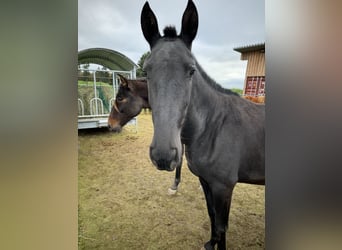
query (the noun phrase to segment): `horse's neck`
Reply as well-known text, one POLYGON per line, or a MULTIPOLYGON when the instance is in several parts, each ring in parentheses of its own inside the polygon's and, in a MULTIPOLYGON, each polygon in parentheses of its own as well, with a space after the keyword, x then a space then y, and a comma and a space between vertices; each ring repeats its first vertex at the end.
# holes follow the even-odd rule
POLYGON ((205 119, 202 121, 209 121, 208 119, 213 113, 217 111, 219 106, 221 106, 223 101, 227 101, 228 95, 224 97, 224 94, 221 93, 213 88, 202 75, 199 74, 194 80, 192 90, 192 95, 190 103, 191 103, 193 108, 194 108, 193 112, 197 113, 201 116, 205 115, 205 119))
POLYGON ((215 95, 213 95, 211 87, 207 85, 204 79, 200 74, 196 74, 193 78, 190 103, 187 110, 185 122, 183 128, 182 133, 184 137, 189 139, 197 134, 202 133, 201 131, 206 127, 208 122, 210 122, 207 117, 210 117, 212 112, 214 112, 216 103, 217 100, 210 98, 215 95))
POLYGON ((150 106, 148 100, 148 96, 147 83, 145 82, 136 82, 135 86, 136 92, 138 95, 139 96, 144 100, 142 108, 150 108, 150 106))
POLYGON ((191 98, 188 109, 186 117, 186 121, 183 132, 184 137, 190 136, 191 137, 201 136, 201 134, 205 133, 208 128, 212 127, 224 119, 226 119, 228 114, 232 112, 228 109, 233 107, 233 105, 229 105, 233 98, 237 98, 237 97, 230 95, 222 93, 216 89, 207 82, 206 77, 204 77, 200 74, 198 74, 193 78, 191 98))

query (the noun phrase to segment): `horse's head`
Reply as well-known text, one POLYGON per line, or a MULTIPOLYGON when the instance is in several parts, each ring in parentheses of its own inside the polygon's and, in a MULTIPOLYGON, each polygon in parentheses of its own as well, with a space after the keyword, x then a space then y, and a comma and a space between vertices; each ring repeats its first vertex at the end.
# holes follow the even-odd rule
POLYGON ((154 128, 154 134, 152 143, 150 147, 150 157, 153 163, 158 169, 171 171, 181 164, 183 151, 180 137, 182 128, 190 99, 191 91, 192 79, 196 68, 194 59, 191 53, 191 48, 192 42, 196 35, 198 26, 198 16, 196 8, 193 2, 189 0, 182 19, 182 27, 179 36, 174 28, 168 26, 164 30, 164 36, 160 35, 156 18, 147 1, 142 9, 141 18, 141 25, 143 33, 151 48, 151 55, 145 60, 144 69, 147 74, 149 101, 152 109, 152 113, 154 128))
POLYGON ((121 128, 134 117, 139 114, 142 108, 144 103, 144 99, 137 93, 135 83, 134 85, 134 80, 130 80, 119 74, 120 82, 119 89, 113 106, 112 107, 108 120, 108 127, 111 131, 115 132, 119 132, 123 129, 121 128))

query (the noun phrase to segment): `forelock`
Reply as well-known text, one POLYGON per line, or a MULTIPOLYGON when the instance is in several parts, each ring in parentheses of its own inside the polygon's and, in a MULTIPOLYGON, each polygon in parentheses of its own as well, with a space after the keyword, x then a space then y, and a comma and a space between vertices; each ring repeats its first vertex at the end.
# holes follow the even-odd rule
POLYGON ((177 32, 175 27, 173 26, 166 26, 163 31, 165 39, 166 38, 177 38, 177 32))

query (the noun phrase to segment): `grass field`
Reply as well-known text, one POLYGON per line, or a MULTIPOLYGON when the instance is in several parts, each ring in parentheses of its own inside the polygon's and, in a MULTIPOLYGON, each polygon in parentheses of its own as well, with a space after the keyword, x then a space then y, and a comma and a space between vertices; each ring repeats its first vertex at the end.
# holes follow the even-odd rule
MULTIPOLYGON (((131 125, 124 128, 121 134, 111 133, 105 130, 80 131, 78 136, 79 154, 79 249, 176 249, 200 249, 210 236, 210 223, 207 211, 203 192, 199 187, 199 181, 188 169, 184 160, 182 172, 182 179, 178 193, 174 196, 168 195, 167 191, 174 178, 174 173, 159 171, 154 167, 150 161, 148 152, 153 133, 151 115, 147 113, 138 116, 138 132, 131 125)), ((235 189, 231 209, 227 243, 228 249, 265 249, 264 238, 264 186, 238 184, 235 189)))

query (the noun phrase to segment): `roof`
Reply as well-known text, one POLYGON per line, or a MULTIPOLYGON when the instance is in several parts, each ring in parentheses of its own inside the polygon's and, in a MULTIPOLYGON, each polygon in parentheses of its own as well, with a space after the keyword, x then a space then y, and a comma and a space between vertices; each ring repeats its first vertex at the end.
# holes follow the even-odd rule
POLYGON ((265 52, 265 43, 261 43, 259 44, 249 45, 235 48, 232 50, 242 53, 258 51, 265 52))
POLYGON ((133 61, 121 53, 120 52, 104 48, 91 48, 83 50, 82 50, 78 52, 78 64, 85 64, 92 63, 101 65, 111 70, 116 70, 129 71, 133 69, 133 68, 138 66, 133 62, 133 61))

